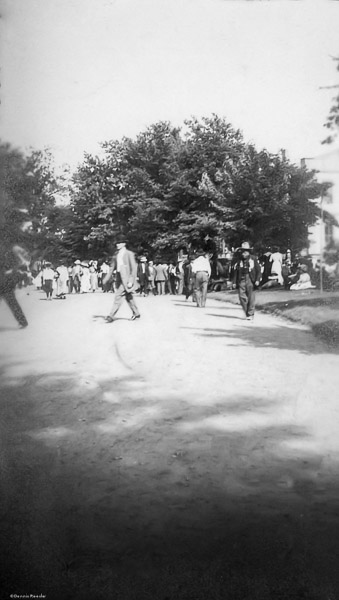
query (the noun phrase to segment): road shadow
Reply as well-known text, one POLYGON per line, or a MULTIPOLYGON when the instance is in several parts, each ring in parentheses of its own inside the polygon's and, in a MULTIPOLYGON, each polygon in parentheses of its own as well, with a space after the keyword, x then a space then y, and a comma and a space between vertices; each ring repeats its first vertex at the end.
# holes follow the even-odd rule
MULTIPOLYGON (((231 327, 228 325, 226 329, 218 328, 210 328, 202 327, 201 329, 192 327, 182 327, 185 329, 190 329, 195 330, 195 335, 208 338, 224 338, 226 342, 230 340, 229 346, 234 344, 234 338, 238 340, 238 345, 244 344, 260 348, 272 348, 292 350, 311 355, 334 354, 339 353, 339 348, 330 347, 315 337, 311 331, 295 328, 281 324, 271 327, 263 326, 259 326, 255 321, 251 322, 238 318, 244 322, 244 327, 231 327)), ((212 315, 228 319, 237 317, 231 317, 224 315, 212 315)))
POLYGON ((206 315, 219 318, 225 318, 237 320, 241 320, 245 321, 246 319, 244 315, 241 316, 232 314, 232 315, 219 314, 213 313, 206 313, 206 315))
POLYGON ((310 297, 303 296, 299 299, 300 298, 285 298, 282 300, 277 299, 271 302, 265 303, 264 307, 266 307, 271 310, 278 308, 283 311, 300 306, 307 306, 316 307, 320 306, 333 308, 339 306, 339 296, 332 296, 326 297, 326 295, 319 297, 312 297, 310 294, 310 297))
MULTIPOLYGON (((111 323, 107 323, 108 325, 112 323, 113 323, 113 321, 123 321, 127 320, 127 321, 131 320, 131 317, 122 317, 116 316, 111 323)), ((101 319, 105 321, 107 317, 107 315, 92 315, 93 320, 101 319)))
POLYGON ((193 308, 197 308, 197 305, 195 303, 191 302, 181 302, 183 303, 174 302, 174 306, 186 307, 193 308))
POLYGON ((288 419, 281 424, 251 419, 253 414, 264 417, 273 410, 275 403, 252 393, 230 399, 217 398, 212 406, 201 407, 187 394, 178 398, 154 395, 142 378, 135 376, 110 376, 98 380, 90 375, 81 381, 78 373, 53 372, 17 379, 9 376, 4 368, 0 385, 3 413, 1 425, 1 487, 2 587, 4 594, 46 594, 48 598, 74 598, 164 599, 297 600, 338 599, 339 583, 336 557, 339 553, 339 521, 337 511, 339 497, 338 466, 335 458, 324 456, 311 445, 312 432, 288 419))

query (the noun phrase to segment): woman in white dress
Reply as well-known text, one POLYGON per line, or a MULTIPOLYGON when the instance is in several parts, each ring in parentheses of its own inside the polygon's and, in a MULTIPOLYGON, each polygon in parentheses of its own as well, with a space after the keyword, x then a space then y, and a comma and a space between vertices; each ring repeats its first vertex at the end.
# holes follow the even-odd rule
POLYGON ((90 292, 91 288, 90 279, 90 273, 88 263, 83 262, 85 263, 81 263, 82 272, 81 279, 81 293, 86 293, 90 292))
POLYGON ((283 255, 280 253, 279 248, 275 248, 269 259, 272 264, 271 269, 271 276, 275 275, 278 279, 278 283, 282 285, 283 285, 284 282, 282 274, 283 255))
POLYGON ((98 276, 96 264, 93 260, 92 262, 91 260, 89 268, 90 276, 90 283, 91 291, 95 293, 98 288, 98 276))
POLYGON ((56 296, 61 299, 65 299, 66 297, 66 293, 68 293, 68 271, 67 267, 63 264, 61 264, 56 270, 57 275, 56 284, 56 296))
POLYGON ((295 283, 290 286, 290 290, 302 290, 306 289, 315 288, 315 286, 311 284, 311 279, 309 274, 307 271, 307 266, 303 264, 301 265, 300 266, 300 271, 298 279, 295 283))

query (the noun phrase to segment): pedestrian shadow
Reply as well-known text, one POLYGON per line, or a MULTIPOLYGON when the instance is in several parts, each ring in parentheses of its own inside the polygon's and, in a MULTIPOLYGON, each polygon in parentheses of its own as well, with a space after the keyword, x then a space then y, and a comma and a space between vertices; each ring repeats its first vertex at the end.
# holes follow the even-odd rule
POLYGON ((339 348, 333 348, 316 338, 312 332, 285 326, 279 323, 274 327, 266 327, 258 326, 255 322, 248 322, 244 319, 244 327, 229 328, 225 329, 217 328, 192 328, 182 327, 185 329, 190 329, 195 330, 194 335, 205 338, 224 338, 227 344, 228 339, 232 343, 226 345, 250 345, 257 348, 272 348, 283 349, 300 352, 307 355, 338 354, 339 348), (235 339, 239 342, 234 344, 235 339))
MULTIPOLYGON (((105 320, 107 317, 107 315, 92 315, 92 317, 94 320, 98 320, 100 319, 105 320)), ((125 320, 129 321, 130 319, 130 317, 114 317, 113 321, 125 321, 125 320)), ((112 324, 112 322, 111 322, 107 324, 112 324)))
POLYGON ((265 303, 264 307, 272 310, 277 309, 284 310, 294 308, 300 306, 305 306, 316 307, 320 306, 325 307, 335 308, 339 307, 339 295, 338 295, 326 297, 326 295, 320 297, 312 298, 312 295, 308 298, 303 297, 299 298, 295 298, 281 300, 277 300, 270 302, 265 303))
MULTIPOLYGON (((226 310, 228 311, 233 310, 238 308, 239 310, 240 306, 240 303, 232 303, 228 301, 228 302, 223 301, 219 301, 218 304, 218 310, 226 310)), ((214 307, 210 307, 211 309, 216 308, 216 306, 212 306, 214 307)))
POLYGON ((207 316, 218 317, 230 319, 240 320, 244 321, 247 319, 243 316, 233 315, 216 314, 210 313, 206 313, 207 316))
POLYGON ((197 308, 197 305, 195 303, 191 302, 183 302, 181 303, 174 303, 175 306, 186 307, 193 308, 197 308))

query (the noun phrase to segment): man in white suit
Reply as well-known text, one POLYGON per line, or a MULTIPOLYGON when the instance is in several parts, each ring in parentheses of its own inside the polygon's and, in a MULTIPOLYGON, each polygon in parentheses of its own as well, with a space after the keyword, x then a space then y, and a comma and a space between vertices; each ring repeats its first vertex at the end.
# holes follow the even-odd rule
POLYGON ((137 272, 137 266, 133 252, 126 249, 126 237, 120 234, 116 241, 117 252, 113 256, 110 268, 103 280, 104 285, 111 279, 113 272, 116 272, 116 285, 114 301, 112 308, 109 314, 106 318, 106 323, 112 323, 117 312, 121 305, 123 298, 125 298, 132 311, 131 321, 141 317, 133 295, 135 288, 137 272))

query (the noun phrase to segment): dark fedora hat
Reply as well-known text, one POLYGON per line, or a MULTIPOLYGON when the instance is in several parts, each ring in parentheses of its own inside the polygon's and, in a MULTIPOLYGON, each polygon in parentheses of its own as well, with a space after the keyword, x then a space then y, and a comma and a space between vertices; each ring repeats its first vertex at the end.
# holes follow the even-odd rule
POLYGON ((120 233, 116 236, 115 243, 127 243, 127 240, 125 235, 121 233, 120 233))

